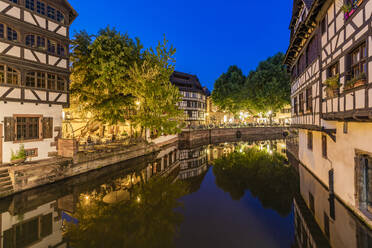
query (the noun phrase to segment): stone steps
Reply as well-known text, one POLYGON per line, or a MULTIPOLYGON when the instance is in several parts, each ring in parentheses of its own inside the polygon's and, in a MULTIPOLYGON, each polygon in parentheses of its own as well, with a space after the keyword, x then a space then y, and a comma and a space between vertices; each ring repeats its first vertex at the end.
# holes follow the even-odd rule
POLYGON ((0 195, 7 195, 13 192, 13 185, 9 174, 8 169, 0 169, 0 195))

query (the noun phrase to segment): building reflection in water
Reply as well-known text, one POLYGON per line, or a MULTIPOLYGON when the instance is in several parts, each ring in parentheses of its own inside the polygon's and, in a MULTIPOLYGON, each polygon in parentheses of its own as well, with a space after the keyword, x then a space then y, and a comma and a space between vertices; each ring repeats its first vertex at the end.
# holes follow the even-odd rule
MULTIPOLYGON (((157 154, 100 170, 89 174, 52 185, 28 191, 0 201, 1 219, 1 242, 0 247, 7 248, 30 247, 70 247, 64 238, 66 223, 76 223, 80 220, 76 219, 79 203, 89 205, 98 199, 103 203, 109 205, 121 202, 141 201, 136 192, 139 186, 151 183, 152 178, 160 177, 169 179, 170 183, 178 181, 184 182, 188 188, 187 194, 198 190, 212 162, 217 159, 232 152, 240 152, 247 148, 256 147, 269 153, 278 152, 282 154, 286 153, 285 141, 281 140, 267 141, 228 143, 217 144, 179 150, 177 145, 169 145, 157 154)), ((299 184, 299 189, 293 201, 294 209, 295 242, 297 247, 335 247, 339 248, 372 247, 372 232, 350 211, 338 200, 333 197, 322 184, 318 181, 303 166, 298 166, 299 184)), ((178 221, 167 223, 177 230, 178 221)))
POLYGON ((327 190, 325 186, 318 181, 306 168, 300 165, 299 167, 300 191, 300 195, 294 199, 295 226, 296 240, 299 247, 325 247, 348 248, 365 248, 372 247, 372 231, 363 223, 358 218, 327 190))

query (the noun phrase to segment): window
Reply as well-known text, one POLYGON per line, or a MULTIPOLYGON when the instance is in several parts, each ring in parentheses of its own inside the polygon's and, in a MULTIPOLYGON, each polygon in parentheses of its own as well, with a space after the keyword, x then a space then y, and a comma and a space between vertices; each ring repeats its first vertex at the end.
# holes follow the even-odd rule
POLYGON ((34 149, 25 149, 26 157, 28 158, 33 157, 37 157, 38 155, 38 149, 36 148, 32 148, 34 149))
POLYGON ((33 35, 27 35, 26 38, 26 45, 31 47, 35 47, 35 36, 33 35))
POLYGON ((343 129, 343 133, 346 134, 348 133, 348 122, 344 122, 343 129))
POLYGON ((18 0, 8 0, 11 2, 18 4, 18 0))
POLYGON ((307 145, 309 150, 312 150, 313 148, 313 133, 310 131, 308 131, 307 136, 307 145))
POLYGON ((330 237, 329 220, 329 219, 328 215, 324 212, 324 232, 327 238, 329 239, 330 237))
POLYGON ((25 7, 31 10, 34 10, 35 9, 34 0, 26 0, 25 3, 25 7))
POLYGON ((46 81, 45 73, 39 72, 37 72, 37 87, 40 88, 47 88, 45 87, 46 85, 45 81, 46 81))
POLYGON ((308 66, 315 61, 318 55, 318 42, 317 35, 315 35, 311 40, 308 45, 306 52, 306 65, 308 66))
POLYGON ((64 15, 59 11, 57 11, 57 21, 62 23, 64 20, 64 15))
POLYGON ((300 113, 304 113, 304 95, 305 94, 301 93, 299 95, 299 111, 300 113))
POLYGON ((55 90, 56 88, 56 76, 53 74, 48 74, 48 89, 55 90))
POLYGON ((339 62, 336 62, 336 63, 330 66, 328 70, 328 77, 333 77, 339 74, 339 62))
POLYGON ((61 56, 64 56, 65 55, 65 51, 64 46, 63 46, 59 44, 57 44, 57 54, 61 56))
POLYGON ((40 15, 45 15, 45 4, 43 2, 37 1, 37 10, 36 8, 37 13, 42 14, 40 15))
POLYGON ((360 74, 368 72, 367 71, 367 60, 366 62, 367 56, 367 47, 365 43, 364 43, 358 47, 351 52, 350 56, 350 60, 351 64, 350 67, 349 76, 351 76, 351 78, 355 78, 359 76, 360 74))
POLYGON ((19 72, 14 69, 10 67, 7 67, 7 71, 6 75, 7 79, 6 80, 7 84, 9 84, 18 85, 19 81, 19 72))
POLYGON ((7 39, 10 41, 17 41, 18 39, 18 35, 17 31, 16 31, 13 29, 9 27, 7 29, 7 39))
POLYGON ((40 48, 45 48, 45 38, 38 36, 37 37, 37 47, 40 48))
POLYGON ((16 134, 17 140, 28 140, 39 139, 39 129, 40 125, 39 124, 40 118, 38 117, 17 117, 16 120, 16 134))
POLYGON ((306 56, 303 54, 302 54, 299 59, 298 70, 298 76, 302 74, 305 71, 306 67, 306 56))
POLYGON ((322 156, 325 158, 327 158, 327 137, 324 135, 322 135, 322 156))
POLYGON ((313 106, 312 101, 313 103, 312 96, 312 88, 308 88, 307 90, 306 88, 306 110, 312 112, 313 110, 313 106))
POLYGON ((55 19, 55 9, 53 7, 49 6, 47 6, 47 16, 52 19, 55 19))
POLYGON ((36 87, 36 73, 34 72, 30 72, 26 74, 26 86, 29 87, 36 87))
POLYGON ((53 55, 56 51, 56 43, 52 41, 48 40, 48 52, 53 53, 53 55))
POLYGON ((326 17, 324 17, 321 22, 321 32, 323 36, 326 32, 327 30, 327 28, 326 17))
POLYGON ((66 86, 65 81, 63 78, 58 76, 57 79, 57 90, 61 91, 65 91, 66 90, 66 86))
POLYGON ((0 24, 0 38, 4 38, 5 36, 4 28, 4 24, 0 24))
POLYGON ((294 106, 293 104, 294 108, 294 114, 297 115, 298 115, 298 99, 296 96, 294 99, 294 106))

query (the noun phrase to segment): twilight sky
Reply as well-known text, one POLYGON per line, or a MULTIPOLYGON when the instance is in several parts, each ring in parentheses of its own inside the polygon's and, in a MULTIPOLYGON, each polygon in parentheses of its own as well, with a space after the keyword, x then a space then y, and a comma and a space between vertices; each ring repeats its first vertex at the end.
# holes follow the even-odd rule
POLYGON ((212 90, 215 80, 231 65, 237 64, 246 74, 257 66, 258 62, 280 51, 284 53, 288 47, 289 37, 288 28, 291 16, 292 0, 268 0, 264 1, 240 0, 129 0, 88 0, 68 0, 77 11, 79 15, 71 27, 71 38, 75 31, 83 29, 95 34, 98 30, 109 25, 124 33, 126 32, 133 38, 138 36, 145 47, 156 46, 158 40, 162 40, 164 33, 169 41, 176 47, 176 70, 197 75, 203 85, 212 90))

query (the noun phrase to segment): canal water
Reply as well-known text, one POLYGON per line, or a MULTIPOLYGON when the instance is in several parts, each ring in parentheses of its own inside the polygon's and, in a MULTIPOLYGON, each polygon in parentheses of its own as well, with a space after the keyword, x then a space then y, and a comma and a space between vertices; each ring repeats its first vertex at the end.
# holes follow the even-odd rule
POLYGON ((327 191, 325 187, 305 168, 286 158, 286 144, 281 140, 270 141, 227 143, 194 147, 179 147, 173 144, 166 147, 159 153, 133 160, 61 182, 25 192, 0 200, 1 248, 42 247, 121 247, 148 248, 231 247, 334 247, 339 248, 372 247, 372 232, 351 212, 327 191))

